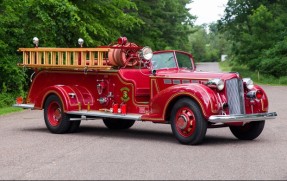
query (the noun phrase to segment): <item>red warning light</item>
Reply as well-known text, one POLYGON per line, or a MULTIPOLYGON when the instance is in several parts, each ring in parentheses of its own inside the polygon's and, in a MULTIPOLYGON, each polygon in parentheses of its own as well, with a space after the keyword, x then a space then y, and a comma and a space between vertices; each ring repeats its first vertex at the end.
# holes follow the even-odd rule
POLYGON ((17 97, 16 100, 17 105, 18 104, 22 104, 23 102, 23 97, 17 97))

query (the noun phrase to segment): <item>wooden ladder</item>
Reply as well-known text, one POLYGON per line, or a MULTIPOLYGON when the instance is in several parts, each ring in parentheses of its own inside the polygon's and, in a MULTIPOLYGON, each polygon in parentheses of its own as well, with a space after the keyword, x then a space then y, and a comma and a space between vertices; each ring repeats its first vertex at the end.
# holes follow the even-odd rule
POLYGON ((19 48, 18 52, 19 51, 23 52, 23 62, 17 65, 32 68, 56 69, 60 69, 81 70, 90 70, 107 69, 111 69, 111 66, 108 65, 108 56, 109 48, 43 48, 37 47, 39 48, 19 48))

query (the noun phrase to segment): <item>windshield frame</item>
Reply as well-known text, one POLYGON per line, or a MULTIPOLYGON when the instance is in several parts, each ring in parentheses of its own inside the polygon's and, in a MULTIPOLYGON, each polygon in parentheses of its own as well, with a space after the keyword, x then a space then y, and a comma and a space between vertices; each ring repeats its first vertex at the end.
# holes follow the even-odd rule
MULTIPOLYGON (((154 56, 157 55, 161 54, 162 55, 167 54, 165 55, 170 55, 172 54, 174 62, 174 65, 172 66, 166 65, 166 67, 162 66, 156 67, 154 62, 152 58, 151 61, 151 66, 153 70, 159 70, 182 69, 186 70, 195 71, 195 67, 194 60, 191 54, 188 53, 183 51, 173 50, 164 50, 162 51, 158 51, 154 52, 154 56), (179 67, 179 63, 177 59, 177 53, 180 54, 184 55, 188 57, 190 61, 190 66, 192 67, 179 67)), ((164 62, 160 62, 162 63, 164 62)), ((160 64, 162 65, 164 64, 160 64)), ((170 65, 172 65, 171 63, 170 65)))

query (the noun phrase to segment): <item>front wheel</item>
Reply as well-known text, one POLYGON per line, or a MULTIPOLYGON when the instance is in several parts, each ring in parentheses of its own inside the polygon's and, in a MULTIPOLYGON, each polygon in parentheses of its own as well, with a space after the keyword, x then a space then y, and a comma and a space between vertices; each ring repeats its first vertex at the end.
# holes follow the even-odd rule
POLYGON ((174 135, 179 142, 183 144, 189 144, 193 145, 200 144, 203 140, 206 134, 207 128, 207 122, 204 117, 202 113, 200 108, 196 102, 188 98, 184 98, 177 101, 172 110, 171 115, 171 125, 172 131, 174 135))
POLYGON ((69 115, 65 114, 63 111, 63 106, 61 101, 58 96, 54 95, 50 95, 45 102, 44 107, 44 115, 45 123, 50 132, 59 134, 62 133, 66 133, 69 129, 71 125, 70 119, 69 115))
POLYGON ((248 123, 243 126, 231 126, 229 127, 231 131, 234 136, 241 140, 252 140, 256 138, 260 135, 264 128, 265 122, 266 121, 256 121, 248 123))
POLYGON ((78 131, 81 123, 81 121, 72 121, 69 129, 68 130, 69 133, 74 133, 78 131))
POLYGON ((119 120, 107 118, 104 118, 103 121, 107 128, 115 130, 123 129, 127 129, 131 127, 132 127, 135 122, 135 120, 119 120))

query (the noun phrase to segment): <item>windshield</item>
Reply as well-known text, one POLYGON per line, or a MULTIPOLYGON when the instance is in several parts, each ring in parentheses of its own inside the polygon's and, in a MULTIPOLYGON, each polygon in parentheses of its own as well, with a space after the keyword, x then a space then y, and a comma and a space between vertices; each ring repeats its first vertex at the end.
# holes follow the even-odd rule
POLYGON ((174 52, 166 52, 162 53, 154 54, 151 61, 152 61, 152 66, 154 70, 169 68, 177 68, 177 64, 178 63, 178 67, 192 70, 193 69, 190 57, 188 55, 178 52, 177 52, 174 54, 174 52), (175 60, 175 56, 173 55, 176 55, 176 59, 175 60), (176 63, 176 61, 177 59, 177 63, 176 63))
POLYGON ((173 52, 168 52, 164 53, 154 54, 152 58, 152 63, 153 69, 158 70, 156 69, 169 68, 175 68, 177 67, 176 64, 174 57, 174 56, 173 52))
POLYGON ((187 55, 182 53, 176 52, 176 56, 178 63, 179 68, 183 68, 192 70, 193 69, 190 57, 187 55))

